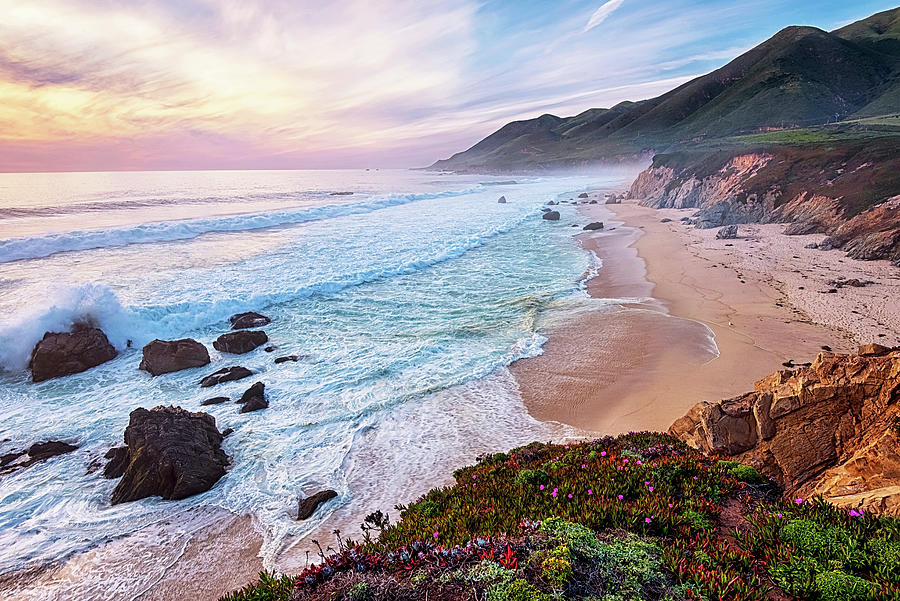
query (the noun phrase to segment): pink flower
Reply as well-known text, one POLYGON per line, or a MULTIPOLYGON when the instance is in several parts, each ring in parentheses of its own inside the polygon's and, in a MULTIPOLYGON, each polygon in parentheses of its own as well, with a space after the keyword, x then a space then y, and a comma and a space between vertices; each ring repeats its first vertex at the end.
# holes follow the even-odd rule
POLYGON ((621 494, 619 494, 617 498, 620 500, 623 500, 624 498, 625 497, 621 494))
POLYGON ((435 538, 439 537, 439 533, 438 532, 434 532, 433 535, 435 538))
POLYGON ((622 466, 618 466, 618 468, 616 468, 620 471, 624 470, 623 469, 623 467, 622 466))
POLYGON ((603 457, 605 457, 607 453, 605 452, 607 451, 601 451, 600 455, 603 457))
POLYGON ((637 463, 639 465, 643 464, 642 463, 641 460, 637 460, 636 464, 637 463))
POLYGON ((592 495, 592 491, 590 488, 587 492, 588 495, 592 495))
POLYGON ((646 487, 647 486, 650 484, 649 481, 645 481, 644 483, 646 487))
POLYGON ((558 492, 558 488, 554 488, 553 491, 554 493, 558 492))
POLYGON ((557 496, 557 492, 555 489, 551 494, 551 496, 555 497, 557 496))
POLYGON ((653 492, 654 488, 655 487, 649 486, 648 488, 649 492, 653 492))
POLYGON ((783 514, 782 513, 778 513, 777 515, 779 518, 783 518, 783 514))
POLYGON ((697 476, 693 476, 693 480, 697 480, 698 478, 697 476))
POLYGON ((475 475, 473 475, 473 479, 476 479, 478 477, 475 475))
POLYGON ((648 518, 645 518, 645 522, 649 524, 652 521, 650 517, 646 517, 648 518))
POLYGON ((585 469, 586 468, 586 464, 582 464, 582 469, 585 469))
POLYGON ((803 503, 803 499, 801 498, 797 498, 793 500, 795 501, 794 502, 799 505, 803 503))
POLYGON ((540 490, 544 490, 545 488, 545 486, 544 485, 540 485, 540 490))
POLYGON ((571 498, 569 499, 573 498, 573 496, 570 492, 570 494, 568 494, 568 498, 571 498))
POLYGON ((850 516, 856 518, 861 517, 864 515, 862 513, 855 510, 856 509, 851 509, 849 513, 850 516))
POLYGON ((624 459, 623 462, 625 464, 626 464, 630 461, 628 459, 624 459))
POLYGON ((669 503, 668 506, 669 508, 673 508, 673 504, 671 503, 669 503))

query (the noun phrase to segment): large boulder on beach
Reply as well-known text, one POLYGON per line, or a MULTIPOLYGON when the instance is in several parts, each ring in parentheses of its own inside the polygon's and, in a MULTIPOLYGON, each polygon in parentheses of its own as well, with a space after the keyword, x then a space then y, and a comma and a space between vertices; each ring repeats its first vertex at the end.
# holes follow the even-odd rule
POLYGON ((582 230, 588 231, 603 230, 604 226, 603 222, 593 222, 584 226, 582 230))
POLYGON ((580 193, 577 197, 581 199, 585 199, 589 198, 589 197, 588 193, 580 193))
POLYGON ((498 200, 497 202, 500 204, 504 204, 507 203, 507 200, 505 196, 501 196, 498 200))
POLYGON ((85 325, 77 325, 69 332, 57 333, 47 332, 42 339, 33 349, 30 362, 33 382, 38 382, 82 372, 106 362, 116 357, 117 352, 103 331, 97 328, 85 325))
POLYGON ((560 213, 557 211, 550 211, 543 213, 542 218, 546 220, 556 221, 560 219, 560 213))
POLYGON ((230 317, 230 322, 233 330, 247 329, 252 328, 261 327, 269 324, 272 321, 267 316, 254 312, 244 312, 246 313, 235 314, 230 317))
POLYGON ((738 229, 737 225, 729 225, 719 229, 716 234, 716 239, 733 239, 737 238, 738 233, 738 229))
POLYGON ((243 354, 251 351, 266 343, 269 339, 264 331, 256 330, 239 330, 241 331, 231 332, 219 336, 213 344, 214 348, 221 352, 236 354, 243 354))
POLYGON ((138 368, 155 376, 210 364, 209 352, 203 344, 195 340, 187 338, 170 341, 156 339, 143 347, 143 358, 138 368))
POLYGON ((202 379, 200 383, 200 387, 207 388, 225 382, 239 380, 250 376, 253 372, 246 368, 241 366, 235 366, 221 369, 202 379))
POLYGON ((179 407, 158 406, 150 410, 139 408, 131 412, 129 424, 124 434, 127 451, 110 451, 119 464, 112 474, 122 470, 122 478, 113 492, 111 502, 115 504, 156 496, 169 500, 182 499, 208 490, 225 474, 228 458, 221 448, 223 436, 217 429, 214 416, 200 412, 192 413, 179 407))

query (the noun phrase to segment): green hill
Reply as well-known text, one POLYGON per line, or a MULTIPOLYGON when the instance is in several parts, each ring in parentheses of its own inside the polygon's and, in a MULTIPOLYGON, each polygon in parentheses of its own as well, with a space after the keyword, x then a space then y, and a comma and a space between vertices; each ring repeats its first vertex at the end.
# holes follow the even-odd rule
POLYGON ((830 33, 813 27, 789 27, 722 67, 656 98, 639 102, 625 102, 608 109, 591 109, 568 119, 546 114, 534 119, 510 123, 471 148, 431 166, 437 169, 481 171, 521 170, 559 167, 628 158, 688 145, 704 145, 724 138, 778 129, 818 126, 857 117, 871 117, 900 113, 900 8, 880 13, 830 33))

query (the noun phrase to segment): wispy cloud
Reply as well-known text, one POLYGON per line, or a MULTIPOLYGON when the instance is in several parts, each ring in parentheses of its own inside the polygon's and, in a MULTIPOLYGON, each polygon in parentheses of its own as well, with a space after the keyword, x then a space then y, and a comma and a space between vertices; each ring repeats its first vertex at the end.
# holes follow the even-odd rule
POLYGON ((609 0, 602 5, 593 13, 583 31, 586 32, 601 24, 615 11, 623 4, 624 0, 609 0))

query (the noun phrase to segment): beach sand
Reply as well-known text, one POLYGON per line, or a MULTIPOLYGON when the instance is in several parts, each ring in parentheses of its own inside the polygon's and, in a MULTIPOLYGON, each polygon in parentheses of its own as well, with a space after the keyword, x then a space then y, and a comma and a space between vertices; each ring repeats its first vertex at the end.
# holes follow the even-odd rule
POLYGON ((865 262, 850 260, 838 251, 827 252, 802 248, 811 241, 822 241, 823 235, 790 237, 782 235, 783 225, 741 225, 738 240, 715 240, 715 230, 697 230, 678 221, 695 210, 654 210, 629 202, 613 205, 579 205, 580 222, 604 221, 605 230, 580 236, 581 244, 602 259, 604 265, 588 284, 589 296, 598 299, 627 299, 601 303, 593 310, 579 312, 564 323, 550 328, 542 356, 516 362, 511 368, 530 413, 538 419, 557 421, 607 435, 634 430, 664 430, 698 401, 726 398, 752 389, 755 381, 781 368, 784 361, 809 362, 825 344, 837 352, 848 352, 859 343, 875 341, 889 346, 900 341, 900 307, 888 300, 900 298, 900 273, 885 261, 865 262), (836 294, 822 292, 834 288, 826 282, 839 276, 876 282, 864 288, 841 287, 836 294), (710 354, 710 334, 719 354, 710 354))

